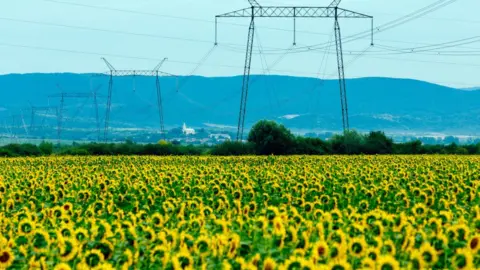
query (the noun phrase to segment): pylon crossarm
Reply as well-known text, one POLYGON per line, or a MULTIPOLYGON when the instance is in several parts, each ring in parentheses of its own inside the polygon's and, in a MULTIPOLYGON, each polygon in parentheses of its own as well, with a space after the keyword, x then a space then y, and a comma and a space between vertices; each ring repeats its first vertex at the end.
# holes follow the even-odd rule
POLYGON ((216 16, 218 18, 251 18, 251 17, 288 18, 335 18, 335 10, 337 9, 338 14, 337 15, 338 18, 372 18, 374 17, 364 14, 341 8, 333 7, 267 7, 263 6, 261 7, 255 7, 247 8, 231 12, 216 16))
POLYGON ((248 0, 251 6, 256 7, 260 7, 260 4, 255 0, 248 0))
POLYGON ((116 71, 104 73, 105 75, 110 76, 122 77, 123 76, 144 76, 153 77, 158 75, 165 76, 178 76, 176 75, 165 72, 156 70, 116 70, 116 71))
POLYGON ((329 6, 330 7, 338 7, 339 3, 340 5, 341 0, 333 0, 329 6))
POLYGON ((158 71, 161 67, 168 59, 169 58, 165 58, 152 70, 158 71))

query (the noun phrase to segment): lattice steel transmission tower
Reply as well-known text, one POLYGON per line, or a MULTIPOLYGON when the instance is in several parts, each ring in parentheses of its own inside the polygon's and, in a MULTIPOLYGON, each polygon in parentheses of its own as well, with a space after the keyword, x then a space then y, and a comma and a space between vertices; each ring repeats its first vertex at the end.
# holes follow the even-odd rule
POLYGON ((97 98, 100 97, 97 92, 101 85, 96 89, 90 93, 68 93, 64 92, 62 88, 58 85, 56 86, 62 91, 56 94, 50 95, 49 98, 60 98, 60 104, 57 111, 57 135, 58 145, 61 141, 62 130, 63 126, 63 119, 64 107, 65 99, 69 98, 74 99, 82 99, 93 98, 93 103, 96 114, 96 123, 98 140, 100 140, 100 128, 99 124, 98 105, 97 98))
POLYGON ((42 113, 47 114, 53 111, 57 113, 58 107, 50 106, 36 106, 30 105, 30 109, 26 109, 31 112, 30 124, 29 128, 30 134, 34 134, 39 129, 38 127, 43 130, 44 126, 44 120, 46 119, 43 119, 41 124, 37 126, 36 117, 39 113, 42 113))
POLYGON ((177 77, 177 76, 169 73, 163 72, 159 70, 161 67, 168 59, 164 58, 154 69, 150 70, 118 70, 113 67, 105 58, 101 58, 105 63, 109 69, 108 76, 109 74, 109 86, 107 100, 107 104, 105 121, 104 138, 105 142, 109 141, 108 140, 108 136, 110 121, 111 109, 111 105, 113 86, 113 77, 118 76, 133 76, 135 81, 135 76, 146 76, 155 77, 156 90, 157 96, 157 100, 159 119, 160 131, 164 139, 166 139, 164 124, 163 104, 162 100, 160 80, 160 75, 165 76, 170 76, 177 77))
POLYGON ((18 141, 20 132, 22 129, 25 131, 25 135, 29 136, 29 133, 25 122, 24 117, 23 111, 22 110, 20 114, 12 115, 11 114, 11 119, 10 132, 12 136, 12 138, 18 141))
POLYGON ((296 18, 334 18, 337 59, 342 116, 343 130, 348 131, 350 127, 349 125, 348 108, 343 57, 342 43, 339 18, 371 19, 372 25, 371 45, 373 45, 373 17, 368 15, 349 10, 344 9, 337 7, 342 0, 335 0, 327 7, 276 6, 262 6, 255 0, 248 0, 251 7, 231 12, 216 16, 215 35, 215 44, 218 44, 218 28, 217 23, 219 18, 250 18, 250 22, 247 41, 247 45, 242 86, 242 90, 237 132, 237 141, 241 141, 243 137, 249 86, 255 28, 255 18, 292 18, 294 27, 293 31, 294 35, 294 44, 296 44, 296 18))

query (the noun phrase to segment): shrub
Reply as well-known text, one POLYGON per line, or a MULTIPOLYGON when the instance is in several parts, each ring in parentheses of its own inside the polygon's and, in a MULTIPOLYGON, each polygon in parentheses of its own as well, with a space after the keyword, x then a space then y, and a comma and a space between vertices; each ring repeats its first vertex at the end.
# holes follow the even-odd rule
POLYGON ((53 153, 54 145, 52 143, 46 142, 42 142, 38 147, 44 156, 45 155, 51 155, 53 153))
POLYGON ((370 133, 365 139, 365 144, 363 148, 363 152, 366 154, 391 154, 393 151, 393 144, 394 146, 393 140, 387 137, 384 133, 385 132, 376 131, 378 132, 370 132, 370 133))
POLYGON ((249 143, 235 142, 228 141, 221 144, 214 146, 210 152, 211 155, 220 156, 232 156, 247 155, 251 155, 255 153, 255 148, 253 144, 249 143))
POLYGON ((365 141, 364 136, 355 131, 347 131, 342 135, 336 135, 332 137, 331 142, 332 149, 334 153, 341 154, 359 154, 363 153, 363 148, 365 141))
POLYGON ((295 146, 295 138, 291 132, 284 125, 280 125, 273 121, 262 120, 254 125, 251 130, 248 137, 248 142, 253 143, 255 146, 256 153, 260 155, 268 155, 272 154, 279 155, 292 154, 293 150, 295 146))
POLYGON ((297 137, 296 140, 295 154, 312 155, 323 155, 331 152, 331 149, 329 149, 329 145, 320 139, 315 138, 311 138, 297 137))

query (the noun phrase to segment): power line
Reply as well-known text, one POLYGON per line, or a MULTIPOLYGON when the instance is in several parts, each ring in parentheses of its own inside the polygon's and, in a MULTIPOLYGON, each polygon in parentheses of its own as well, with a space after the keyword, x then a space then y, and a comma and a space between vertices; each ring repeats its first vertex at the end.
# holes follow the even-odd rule
MULTIPOLYGON (((50 51, 66 53, 86 55, 101 56, 106 56, 119 58, 140 60, 155 61, 160 61, 161 59, 146 57, 134 56, 115 54, 94 52, 90 52, 77 50, 70 50, 54 48, 46 47, 34 46, 17 44, 1 43, 0 42, 0 46, 29 49, 50 51)), ((430 63, 452 65, 467 66, 476 67, 480 67, 480 64, 447 62, 439 61, 414 60, 402 58, 391 58, 379 57, 371 55, 365 55, 365 57, 398 61, 430 63)), ((287 73, 294 72, 298 74, 313 75, 319 74, 315 72, 302 72, 290 70, 269 69, 271 71, 283 73, 287 73)), ((173 63, 187 65, 198 65, 198 62, 194 62, 175 60, 169 60, 169 63, 173 63)), ((203 64, 209 66, 227 68, 237 69, 242 68, 241 66, 212 64, 203 64)), ((348 55, 354 55, 353 53, 348 55)))
MULTIPOLYGON (((86 8, 102 10, 117 12, 133 14, 146 16, 175 19, 213 24, 216 22, 213 20, 209 20, 197 18, 177 16, 147 12, 124 9, 113 8, 100 6, 84 4, 67 2, 55 0, 37 0, 41 1, 59 4, 68 5, 86 8)), ((277 31, 287 32, 291 32, 291 29, 287 29, 272 27, 266 27, 264 26, 260 29, 265 29, 277 31)), ((221 24, 242 27, 249 26, 244 24, 225 22, 221 24)), ((327 34, 309 31, 298 31, 296 32, 315 35, 325 35, 327 34)))

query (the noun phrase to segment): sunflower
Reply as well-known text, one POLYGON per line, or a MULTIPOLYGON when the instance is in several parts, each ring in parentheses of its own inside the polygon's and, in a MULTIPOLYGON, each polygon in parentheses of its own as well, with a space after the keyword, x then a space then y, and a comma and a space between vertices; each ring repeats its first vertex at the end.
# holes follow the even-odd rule
POLYGON ((28 263, 29 269, 48 269, 47 266, 45 257, 43 256, 39 258, 36 257, 38 256, 32 256, 29 261, 28 263))
POLYGON ((149 242, 155 242, 156 236, 156 234, 154 230, 150 227, 142 227, 142 228, 144 235, 145 239, 149 242))
POLYGON ((173 256, 172 260, 173 264, 175 270, 184 269, 193 269, 194 267, 194 263, 193 259, 191 255, 187 250, 183 249, 180 252, 173 256))
POLYGON ((328 265, 327 264, 327 269, 332 270, 348 270, 353 268, 351 266, 346 259, 341 259, 343 260, 334 260, 330 261, 328 265))
POLYGON ((475 253, 480 250, 480 235, 474 235, 469 241, 468 246, 470 250, 474 253, 475 253))
POLYGON ((35 229, 35 223, 28 219, 25 219, 21 221, 18 226, 18 231, 19 235, 31 235, 35 229))
POLYGON ((73 206, 70 202, 66 202, 68 203, 65 203, 62 207, 66 214, 67 213, 71 213, 73 210, 73 206))
POLYGON ((7 248, 0 248, 0 269, 6 269, 13 264, 13 262, 15 258, 13 253, 11 249, 7 248))
POLYGON ((369 247, 366 251, 366 256, 374 261, 376 261, 380 255, 381 252, 379 248, 369 247))
POLYGON ((305 251, 306 250, 309 248, 309 235, 306 231, 302 232, 297 245, 296 247, 297 249, 301 249, 305 251))
POLYGON ((472 269, 473 267, 473 259, 472 254, 470 250, 466 248, 462 248, 464 249, 459 249, 457 250, 455 255, 452 259, 452 263, 455 268, 458 269, 472 269))
POLYGON ((150 253, 150 260, 153 264, 156 261, 158 261, 165 265, 169 259, 170 256, 167 248, 163 246, 156 246, 150 253))
POLYGON ((274 260, 271 258, 266 258, 263 262, 263 268, 261 269, 266 270, 274 270, 276 268, 276 264, 275 260, 274 260))
POLYGON ((362 200, 361 202, 360 200, 359 206, 360 207, 358 207, 361 212, 363 212, 368 211, 369 207, 369 202, 366 200, 362 200))
POLYGON ((250 264, 256 267, 260 266, 259 265, 259 263, 261 259, 261 255, 258 253, 254 255, 250 261, 250 264))
POLYGON ((282 236, 286 233, 282 218, 278 216, 273 219, 273 231, 274 235, 278 236, 282 236))
POLYGON ((111 259, 114 253, 114 248, 113 244, 109 241, 105 239, 103 239, 94 245, 94 249, 100 250, 104 256, 104 259, 107 260, 111 259))
POLYGON ((32 245, 34 249, 37 252, 47 251, 50 244, 50 238, 49 234, 45 231, 40 229, 37 229, 32 232, 32 245))
POLYGON ((238 234, 233 234, 230 238, 229 242, 228 253, 228 257, 230 258, 234 258, 238 249, 240 246, 240 236, 236 235, 238 234))
POLYGON ((61 236, 66 237, 71 237, 73 234, 74 230, 72 225, 63 223, 58 232, 61 236))
POLYGON ((302 269, 302 261, 300 258, 296 257, 290 257, 284 262, 281 268, 281 269, 290 270, 302 269))
POLYGON ((413 250, 410 255, 409 269, 414 270, 418 270, 425 269, 424 259, 419 251, 420 250, 413 250))
POLYGON ((91 270, 113 270, 115 269, 111 264, 107 262, 104 262, 100 264, 96 267, 91 270))
POLYGON ((60 250, 59 249, 60 254, 60 258, 62 262, 67 262, 71 261, 76 257, 79 250, 79 246, 75 239, 67 238, 63 238, 63 237, 59 239, 58 243, 60 250))
POLYGON ((96 249, 94 249, 89 251, 84 255, 83 262, 89 267, 95 267, 99 265, 105 261, 105 258, 103 254, 100 250, 96 249))
POLYGON ((448 238, 441 232, 431 238, 430 242, 431 244, 435 249, 438 255, 444 253, 444 249, 447 248, 448 244, 448 238))
POLYGON ((388 240, 384 242, 383 243, 381 248, 382 254, 386 254, 394 256, 396 253, 396 249, 395 245, 392 240, 388 240))
POLYGON ((57 264, 54 268, 54 270, 70 270, 72 269, 68 264, 64 263, 61 263, 57 264))
POLYGON ((385 256, 380 256, 377 260, 377 269, 382 270, 398 270, 400 269, 400 265, 399 263, 393 256, 389 255, 383 255, 385 256))
POLYGON ((365 254, 367 249, 367 244, 364 238, 360 237, 355 237, 357 238, 353 238, 348 245, 351 256, 352 255, 358 258, 362 258, 365 254))
POLYGON ((427 265, 434 265, 438 260, 437 252, 433 246, 432 246, 428 243, 424 243, 420 248, 420 250, 419 251, 424 261, 427 265))
POLYGON ((419 218, 423 218, 427 213, 427 207, 422 203, 416 203, 412 209, 412 211, 415 217, 419 218))
POLYGON ((205 255, 209 253, 210 249, 211 242, 209 238, 205 236, 202 236, 198 237, 194 245, 194 251, 199 254, 201 255, 205 255))
POLYGON ((337 243, 334 243, 333 246, 330 246, 329 251, 330 251, 329 256, 330 260, 341 260, 347 257, 347 249, 346 245, 342 245, 337 243))
POLYGON ((460 223, 453 226, 453 228, 455 231, 456 236, 456 240, 461 241, 467 241, 467 240, 469 237, 470 231, 469 227, 465 224, 460 223))
POLYGON ((360 269, 375 269, 375 263, 376 265, 375 261, 367 257, 362 259, 360 269))
POLYGON ((83 228, 79 228, 75 230, 74 235, 76 240, 82 243, 83 242, 87 241, 88 237, 89 239, 89 234, 87 230, 83 228))
POLYGON ((315 261, 325 260, 328 258, 329 252, 329 248, 328 244, 324 241, 320 241, 320 242, 315 243, 312 249, 312 255, 315 261))

